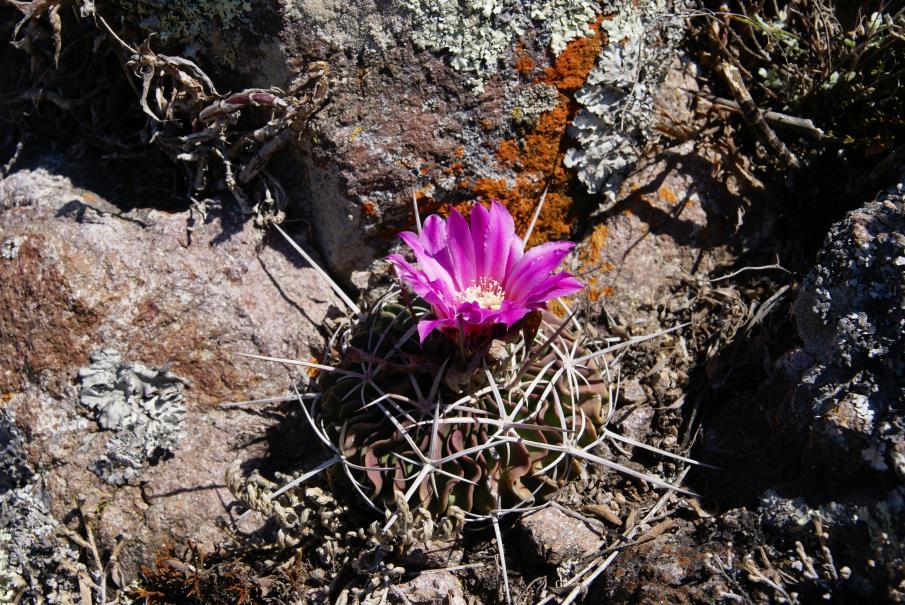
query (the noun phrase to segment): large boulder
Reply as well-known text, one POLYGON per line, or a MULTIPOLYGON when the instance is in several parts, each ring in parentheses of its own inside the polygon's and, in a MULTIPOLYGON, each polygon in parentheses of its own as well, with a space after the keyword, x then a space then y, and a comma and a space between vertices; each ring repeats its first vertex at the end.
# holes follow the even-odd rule
POLYGON ((165 544, 195 543, 206 549, 225 538, 217 519, 227 516, 231 497, 223 482, 225 468, 237 458, 259 458, 266 453, 260 437, 276 422, 272 415, 219 408, 217 403, 286 394, 291 388, 286 368, 236 355, 248 353, 307 359, 324 342, 320 329, 328 315, 336 312, 335 296, 314 270, 300 261, 290 247, 250 224, 239 223, 227 213, 212 212, 205 221, 193 220, 189 213, 139 209, 128 212, 47 168, 15 171, 0 182, 0 393, 3 397, 0 412, 0 517, 4 528, 16 532, 16 557, 35 558, 22 573, 29 578, 48 567, 40 553, 50 549, 47 526, 66 523, 79 532, 77 506, 91 515, 91 525, 103 549, 110 549, 120 535, 129 536, 120 557, 126 583, 165 544), (27 518, 12 511, 29 509, 27 518))
POLYGON ((832 227, 814 268, 806 278, 794 308, 804 351, 813 358, 814 364, 804 375, 790 410, 802 423, 806 445, 802 451, 809 466, 823 476, 859 478, 874 475, 905 484, 905 196, 900 188, 852 213, 832 227))
MULTIPOLYGON (((835 598, 863 602, 902 602, 905 598, 903 569, 905 536, 901 520, 905 507, 905 474, 903 470, 905 436, 905 258, 905 189, 901 184, 833 224, 791 307, 800 343, 771 362, 772 374, 750 393, 718 393, 721 400, 705 426, 700 455, 729 469, 709 476, 708 490, 715 499, 733 503, 749 517, 753 514, 765 548, 762 554, 751 548, 731 548, 734 557, 750 556, 745 568, 762 587, 768 578, 784 591, 797 593, 802 600, 835 598)), ((784 320, 786 306, 762 312, 763 325, 784 320)), ((759 353, 767 350, 753 329, 749 335, 752 350, 759 353)), ((733 525, 726 513, 717 520, 721 527, 733 525)), ((760 338, 771 342, 767 327, 761 327, 760 338)))
POLYGON ((402 0, 341 3, 330 0, 257 3, 183 0, 164 3, 131 2, 97 3, 97 9, 136 47, 149 34, 153 48, 196 61, 210 76, 221 92, 249 87, 286 87, 311 61, 325 61, 329 67, 329 97, 287 159, 272 164, 293 204, 311 217, 316 241, 331 269, 345 277, 366 267, 387 248, 399 229, 415 224, 410 202, 413 190, 427 212, 448 204, 495 197, 505 202, 523 231, 547 183, 550 187, 534 240, 561 239, 577 230, 592 201, 615 196, 624 175, 632 169, 651 127, 652 109, 683 30, 674 0, 565 0, 466 2, 402 0))

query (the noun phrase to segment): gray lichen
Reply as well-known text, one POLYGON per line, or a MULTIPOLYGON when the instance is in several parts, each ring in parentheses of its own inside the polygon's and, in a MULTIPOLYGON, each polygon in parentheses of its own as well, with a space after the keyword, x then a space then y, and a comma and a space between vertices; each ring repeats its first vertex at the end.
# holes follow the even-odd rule
POLYGON ((25 240, 25 236, 12 236, 5 239, 0 246, 0 257, 5 260, 13 260, 17 258, 22 244, 25 240))
POLYGON ((548 0, 537 2, 526 2, 530 8, 530 16, 534 21, 543 23, 549 36, 549 45, 554 54, 558 56, 570 41, 579 37, 586 37, 592 34, 591 24, 602 7, 599 2, 593 2, 569 0, 548 0))
POLYGON ((25 450, 26 440, 24 435, 11 418, 5 411, 0 411, 0 493, 23 486, 33 478, 33 472, 27 462, 25 450))
POLYGON ((566 166, 573 168, 590 193, 603 193, 612 201, 623 178, 637 160, 653 119, 655 95, 667 72, 683 30, 681 21, 674 16, 677 6, 669 0, 643 0, 636 6, 632 0, 623 0, 612 4, 609 11, 615 16, 602 22, 608 40, 586 82, 576 95, 576 99, 583 107, 568 131, 578 142, 579 146, 568 150, 564 159, 566 166))
POLYGON ((3 554, 0 558, 0 602, 65 604, 78 602, 76 594, 78 561, 78 553, 59 532, 60 525, 50 514, 35 482, 24 487, 8 491, 0 495, 0 550, 3 554), (4 601, 5 596, 11 596, 11 600, 4 601))
POLYGON ((556 108, 559 101, 559 94, 555 88, 547 84, 539 83, 519 90, 513 109, 513 120, 518 126, 532 127, 543 114, 556 108))
POLYGON ((400 0, 413 16, 412 40, 418 47, 440 53, 450 53, 452 67, 468 74, 470 83, 478 90, 482 88, 485 77, 496 72, 498 62, 507 50, 513 47, 514 40, 531 26, 542 38, 548 40, 552 52, 559 54, 570 40, 591 34, 590 24, 601 9, 601 2, 583 0, 400 0))
POLYGON ((183 391, 188 382, 171 373, 168 368, 152 369, 140 363, 124 363, 116 350, 108 349, 92 353, 90 365, 82 368, 79 373, 81 403, 95 412, 96 420, 103 429, 114 431, 114 435, 107 441, 105 456, 96 462, 95 472, 109 484, 122 485, 135 478, 147 462, 152 463, 172 453, 182 436, 182 426, 186 412, 183 391))

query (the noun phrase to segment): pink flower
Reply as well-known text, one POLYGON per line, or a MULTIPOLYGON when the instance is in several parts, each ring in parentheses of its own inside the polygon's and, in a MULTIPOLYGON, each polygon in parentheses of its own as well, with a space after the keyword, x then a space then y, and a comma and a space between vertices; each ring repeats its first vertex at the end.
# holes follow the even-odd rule
POLYGON ((482 204, 476 204, 471 211, 471 225, 454 209, 447 221, 434 214, 425 219, 421 235, 405 231, 399 236, 413 251, 417 262, 414 266, 398 253, 386 257, 394 264, 399 278, 432 307, 436 318, 419 321, 419 335, 422 342, 436 328, 453 333, 463 328, 466 335, 484 331, 495 324, 503 324, 508 329, 533 310, 544 308, 549 300, 574 293, 584 287, 578 280, 566 272, 553 273, 563 258, 575 245, 570 242, 554 242, 542 244, 524 252, 522 240, 515 234, 513 219, 504 206, 493 200, 489 212, 482 204))

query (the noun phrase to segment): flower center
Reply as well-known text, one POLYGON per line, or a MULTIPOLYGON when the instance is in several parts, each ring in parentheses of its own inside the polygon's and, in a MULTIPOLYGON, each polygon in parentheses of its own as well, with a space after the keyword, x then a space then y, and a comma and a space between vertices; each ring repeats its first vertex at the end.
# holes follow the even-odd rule
POLYGON ((495 280, 489 277, 481 277, 476 283, 458 294, 456 298, 458 303, 469 302, 475 302, 484 309, 499 310, 505 297, 505 294, 500 284, 495 280))

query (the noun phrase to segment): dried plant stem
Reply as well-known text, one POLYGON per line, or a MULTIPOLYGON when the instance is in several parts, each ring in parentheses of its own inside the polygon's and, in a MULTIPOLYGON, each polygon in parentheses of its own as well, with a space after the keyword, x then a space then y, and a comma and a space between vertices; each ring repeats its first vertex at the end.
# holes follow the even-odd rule
POLYGON ((275 228, 306 261, 311 267, 315 269, 322 278, 324 278, 333 290, 355 315, 361 315, 361 310, 335 281, 314 261, 312 257, 305 252, 284 230, 277 225, 274 225, 275 228))
POLYGON ((545 187, 543 192, 540 198, 530 223, 522 240, 523 245, 526 245, 534 229, 540 213, 543 207, 548 192, 549 182, 545 187))
POLYGON ((800 163, 798 159, 778 137, 766 121, 762 110, 758 108, 745 85, 738 67, 727 62, 722 62, 718 70, 727 85, 731 90, 739 105, 742 116, 755 133, 768 148, 775 153, 787 164, 794 169, 800 168, 800 163))

